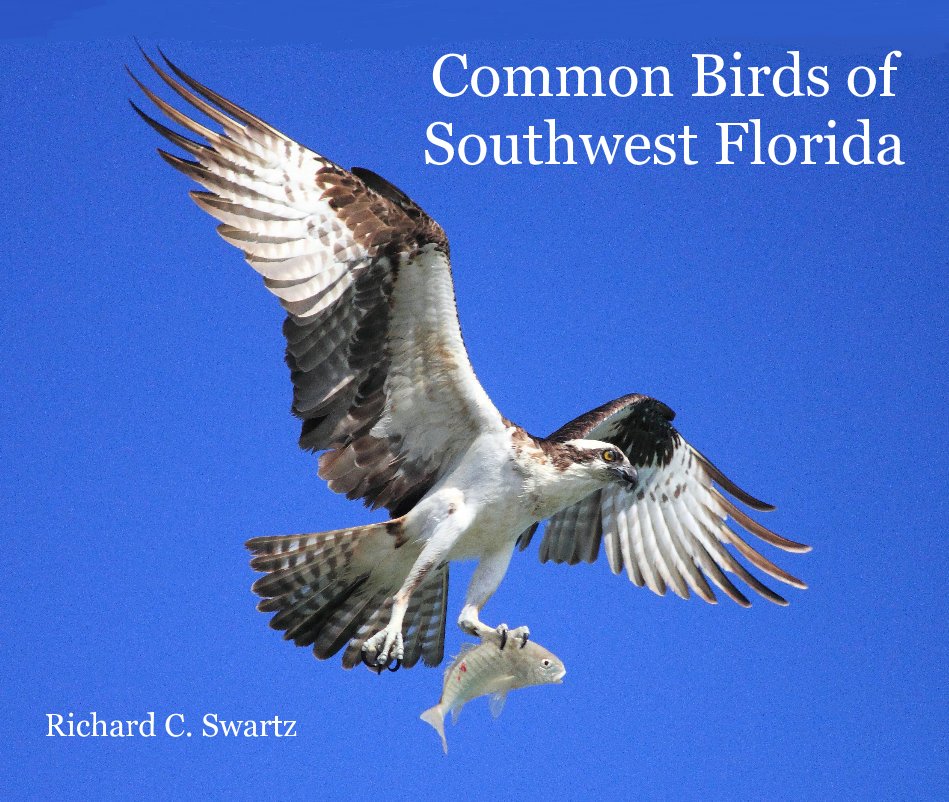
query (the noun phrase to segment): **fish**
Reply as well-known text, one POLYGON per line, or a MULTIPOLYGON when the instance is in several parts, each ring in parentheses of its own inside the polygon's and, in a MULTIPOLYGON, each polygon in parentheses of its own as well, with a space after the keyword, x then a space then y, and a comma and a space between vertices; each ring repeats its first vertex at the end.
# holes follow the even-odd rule
POLYGON ((420 718, 433 727, 441 738, 443 749, 447 755, 448 748, 444 725, 445 715, 451 711, 452 723, 456 723, 462 707, 470 700, 491 694, 489 705, 492 715, 496 718, 501 714, 508 691, 534 685, 561 684, 566 672, 563 662, 547 649, 533 641, 518 637, 505 638, 503 634, 500 638, 488 637, 478 644, 466 643, 445 672, 441 697, 438 703, 421 714, 420 718))

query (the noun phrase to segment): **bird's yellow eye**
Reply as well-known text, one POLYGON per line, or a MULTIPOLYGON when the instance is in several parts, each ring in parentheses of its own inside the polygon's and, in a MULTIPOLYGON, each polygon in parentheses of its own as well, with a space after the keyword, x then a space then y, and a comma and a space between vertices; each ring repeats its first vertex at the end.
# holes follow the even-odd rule
POLYGON ((616 451, 611 449, 603 451, 602 458, 605 462, 613 462, 618 459, 618 455, 616 451))

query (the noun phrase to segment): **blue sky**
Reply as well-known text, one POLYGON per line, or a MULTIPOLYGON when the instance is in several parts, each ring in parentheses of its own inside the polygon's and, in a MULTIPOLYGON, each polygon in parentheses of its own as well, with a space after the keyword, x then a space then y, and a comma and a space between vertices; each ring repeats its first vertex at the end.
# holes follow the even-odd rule
MULTIPOLYGON (((9 559, 0 657, 6 670, 0 788, 8 798, 72 797, 353 798, 428 795, 577 799, 620 793, 646 798, 945 798, 947 794, 945 577, 947 228, 945 28, 878 13, 850 31, 795 16, 789 29, 720 21, 711 40, 692 30, 618 40, 628 26, 518 27, 516 20, 421 26, 401 45, 385 35, 394 5, 361 24, 336 11, 348 34, 335 44, 325 32, 277 34, 273 25, 196 15, 187 35, 154 14, 137 22, 119 6, 104 3, 51 22, 26 24, 0 45, 0 117, 7 181, 0 264, 8 289, 0 309, 2 426, 0 521, 9 559), (145 72, 129 34, 161 46, 195 76, 340 164, 367 166, 399 185, 441 223, 450 237, 461 325, 478 376, 501 411, 538 435, 625 391, 649 392, 677 410, 679 430, 742 486, 779 507, 764 523, 815 548, 809 556, 767 554, 812 585, 783 609, 758 602, 749 610, 655 596, 596 566, 541 566, 533 549, 518 556, 483 619, 529 626, 568 666, 565 685, 515 693, 498 722, 476 701, 448 731, 449 756, 417 715, 439 698, 442 672, 420 668, 380 677, 323 663, 281 641, 255 610, 243 541, 258 534, 331 529, 380 517, 330 493, 315 475, 315 458, 298 451, 276 301, 185 195, 190 183, 156 158, 158 139, 127 107, 134 90, 121 65, 145 72), (462 131, 515 133, 552 116, 564 132, 674 131, 688 122, 712 155, 716 121, 761 118, 777 133, 823 132, 830 117, 843 129, 862 117, 901 137, 905 167, 715 166, 709 157, 693 168, 425 166, 425 128, 433 120, 450 120, 462 131), (468 52, 473 64, 665 64, 676 78, 673 98, 443 98, 432 88, 431 67, 441 53, 468 52), (111 719, 182 712, 197 732, 202 716, 295 719, 297 739, 46 739, 46 712, 92 712, 111 719), (830 69, 832 90, 826 98, 691 98, 691 53, 740 49, 745 63, 781 65, 789 48, 830 69), (852 99, 844 89, 847 69, 901 49, 893 98, 852 99)), ((448 615, 457 617, 470 565, 453 570, 448 615)), ((450 623, 449 655, 463 639, 450 623)))

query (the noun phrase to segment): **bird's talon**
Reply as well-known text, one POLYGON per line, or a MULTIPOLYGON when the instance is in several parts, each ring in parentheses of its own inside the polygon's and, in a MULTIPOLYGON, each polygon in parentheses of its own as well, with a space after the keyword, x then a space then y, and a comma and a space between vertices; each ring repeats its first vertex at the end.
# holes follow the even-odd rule
POLYGON ((524 648, 528 641, 530 636, 530 632, 529 628, 525 626, 522 626, 509 631, 509 637, 519 641, 519 648, 524 648))
POLYGON ((490 635, 499 639, 499 648, 503 650, 507 642, 509 629, 508 624, 502 623, 497 626, 494 630, 490 632, 490 635))
POLYGON ((393 671, 398 670, 404 655, 404 646, 401 632, 393 633, 386 628, 364 642, 362 649, 362 658, 364 663, 378 673, 383 669, 389 667, 393 660, 398 661, 398 665, 393 671))
MULTIPOLYGON (((395 665, 393 668, 391 664, 386 666, 387 670, 394 673, 400 669, 402 665, 402 659, 397 657, 394 661, 395 665)), ((381 674, 381 668, 380 671, 381 674)))

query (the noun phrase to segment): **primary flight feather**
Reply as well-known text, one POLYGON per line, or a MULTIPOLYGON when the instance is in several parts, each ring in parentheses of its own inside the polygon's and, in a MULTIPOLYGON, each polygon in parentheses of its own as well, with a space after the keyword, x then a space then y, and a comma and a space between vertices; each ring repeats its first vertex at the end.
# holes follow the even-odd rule
MULTIPOLYGON (((192 119, 132 76, 147 98, 189 137, 132 107, 153 128, 192 158, 159 151, 166 161, 205 188, 190 195, 201 208, 220 221, 218 233, 241 251, 288 313, 284 325, 295 415, 302 419, 301 447, 320 452, 319 473, 333 490, 389 511, 390 521, 328 532, 251 539, 252 567, 265 573, 254 585, 262 611, 275 613, 270 625, 323 659, 343 650, 344 666, 437 665, 443 658, 449 562, 461 559, 478 559, 458 622, 463 631, 485 638, 494 630, 480 621, 481 610, 503 579, 516 543, 527 547, 539 522, 550 518, 540 548, 540 560, 572 563, 596 560, 603 545, 611 569, 656 592, 716 601, 713 585, 742 605, 750 604, 729 574, 776 604, 787 602, 753 575, 730 549, 773 578, 798 588, 806 586, 750 546, 738 527, 785 551, 808 551, 808 547, 776 535, 746 515, 726 494, 756 510, 772 509, 736 486, 672 427, 672 410, 650 397, 630 394, 583 414, 546 438, 534 437, 501 415, 477 380, 462 341, 454 299, 447 239, 440 226, 398 188, 366 168, 347 170, 303 146, 187 75, 162 55, 165 67, 145 55, 148 65, 179 98, 220 126, 220 133, 192 119)), ((527 638, 526 626, 510 634, 527 638)))

